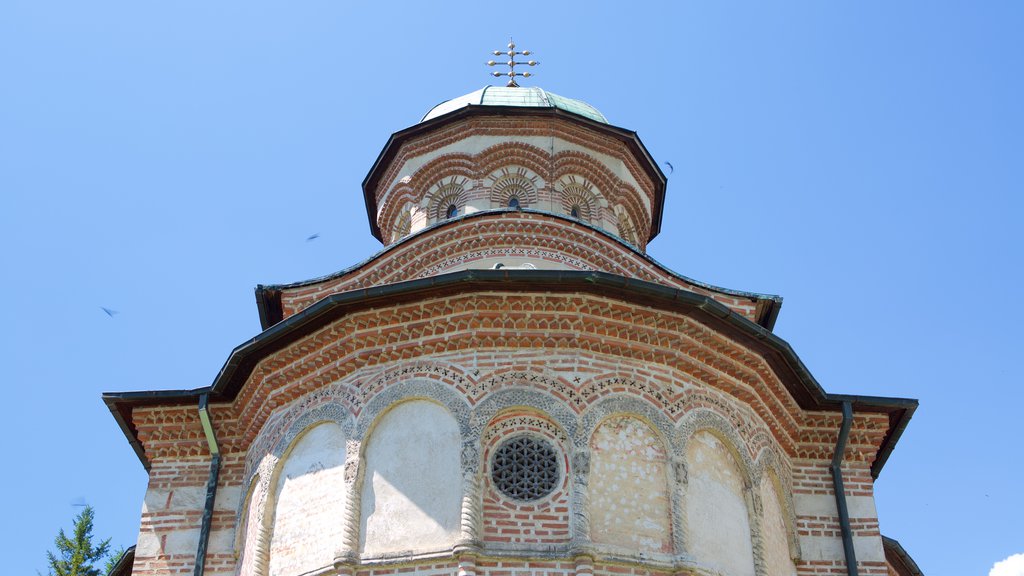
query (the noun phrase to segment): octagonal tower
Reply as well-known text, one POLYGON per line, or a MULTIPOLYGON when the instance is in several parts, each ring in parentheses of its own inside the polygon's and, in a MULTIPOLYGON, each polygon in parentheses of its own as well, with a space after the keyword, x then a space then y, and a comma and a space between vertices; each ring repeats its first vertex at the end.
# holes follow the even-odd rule
POLYGON ((103 398, 150 474, 133 569, 138 574, 204 573, 228 576, 552 575, 565 576, 770 576, 828 574, 847 566, 866 574, 900 573, 884 552, 873 497, 873 483, 916 407, 914 400, 827 394, 786 343, 771 332, 782 298, 712 286, 665 269, 645 252, 660 227, 667 180, 634 132, 613 126, 588 104, 532 88, 486 88, 435 106, 416 125, 392 135, 362 184, 370 229, 386 246, 367 261, 324 277, 255 290, 263 331, 235 348, 211 385, 189 390, 108 393, 103 398))
POLYGON ((362 185, 373 235, 388 245, 420 230, 463 215, 515 209, 561 216, 612 234, 640 250, 659 232, 666 179, 634 132, 611 126, 600 112, 584 102, 555 95, 540 88, 487 87, 433 107, 418 124, 392 136, 362 185))

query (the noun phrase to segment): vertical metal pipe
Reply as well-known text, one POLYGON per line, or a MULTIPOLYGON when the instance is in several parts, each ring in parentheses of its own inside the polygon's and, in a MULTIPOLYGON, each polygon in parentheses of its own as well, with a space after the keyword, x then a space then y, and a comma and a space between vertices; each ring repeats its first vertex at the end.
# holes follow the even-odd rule
POLYGON ((194 571, 194 576, 203 576, 214 508, 221 458, 218 445, 208 410, 208 393, 203 393, 199 400, 199 416, 211 453, 211 464, 207 487, 205 503, 201 521, 201 527, 194 571))
POLYGON ((833 479, 835 496, 839 518, 848 576, 858 576, 857 562, 854 547, 842 474, 842 462, 853 418, 852 405, 848 400, 842 402, 842 412, 843 418, 839 436, 830 468, 833 479))

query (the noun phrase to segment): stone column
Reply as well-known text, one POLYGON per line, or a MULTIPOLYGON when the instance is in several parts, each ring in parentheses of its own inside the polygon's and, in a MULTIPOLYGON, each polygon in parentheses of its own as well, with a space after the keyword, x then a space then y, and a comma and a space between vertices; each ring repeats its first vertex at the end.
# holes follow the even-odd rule
POLYGON ((671 479, 670 483, 671 523, 674 555, 681 557, 687 556, 687 541, 685 532, 686 528, 684 498, 684 494, 687 488, 688 478, 688 473, 684 458, 677 455, 672 457, 670 461, 671 479))
MULTIPOLYGON (((270 550, 270 540, 272 533, 273 510, 268 509, 272 504, 273 496, 270 492, 273 487, 272 482, 274 471, 277 467, 278 459, 273 456, 267 456, 261 464, 257 473, 258 483, 252 493, 252 497, 255 501, 255 507, 250 510, 254 513, 248 518, 248 523, 256 523, 254 542, 245 542, 244 555, 252 555, 251 568, 253 576, 266 576, 269 570, 270 550), (253 550, 248 550, 251 544, 253 550)), ((243 556, 243 563, 246 562, 243 556)))
POLYGON ((589 556, 591 541, 589 507, 589 481, 591 454, 588 447, 577 447, 572 456, 571 483, 572 521, 571 529, 572 539, 571 548, 574 554, 589 556))
POLYGON ((763 533, 762 527, 764 514, 760 491, 754 487, 750 481, 744 480, 744 498, 746 502, 750 517, 749 521, 750 525, 752 550, 756 576, 767 576, 767 564, 764 556, 763 533))
POLYGON ((362 461, 361 444, 359 440, 349 440, 346 444, 346 458, 344 468, 344 488, 346 493, 342 532, 342 540, 335 556, 334 566, 338 574, 342 576, 350 576, 359 562, 361 507, 361 495, 364 472, 365 468, 362 461))
POLYGON ((481 534, 480 527, 481 519, 481 472, 480 451, 477 440, 470 440, 463 443, 460 457, 463 489, 460 518, 460 535, 455 547, 456 552, 462 551, 475 552, 479 550, 481 534))

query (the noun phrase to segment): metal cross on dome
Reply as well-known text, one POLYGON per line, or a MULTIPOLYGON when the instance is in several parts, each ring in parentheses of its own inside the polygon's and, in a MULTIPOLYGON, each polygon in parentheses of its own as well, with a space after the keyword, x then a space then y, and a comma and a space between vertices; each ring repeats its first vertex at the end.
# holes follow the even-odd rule
POLYGON ((504 52, 496 50, 491 53, 496 56, 507 55, 510 59, 505 63, 490 60, 486 63, 488 66, 505 65, 509 66, 509 72, 497 72, 497 71, 490 73, 495 77, 509 76, 509 81, 506 87, 519 87, 515 80, 516 76, 525 77, 529 77, 533 74, 529 72, 516 72, 513 68, 517 65, 536 66, 539 62, 532 60, 524 62, 518 62, 514 60, 517 55, 528 56, 532 54, 530 50, 520 51, 516 51, 514 42, 511 37, 508 46, 508 50, 504 52))

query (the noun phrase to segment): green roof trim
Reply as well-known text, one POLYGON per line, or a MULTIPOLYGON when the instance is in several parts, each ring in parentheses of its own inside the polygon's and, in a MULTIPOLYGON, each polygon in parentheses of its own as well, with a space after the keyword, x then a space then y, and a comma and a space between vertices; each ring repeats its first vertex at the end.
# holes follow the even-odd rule
POLYGON ((546 91, 538 87, 505 87, 489 86, 465 95, 440 103, 427 112, 421 120, 423 122, 455 111, 468 106, 497 106, 555 108, 576 114, 608 125, 608 119, 594 107, 583 101, 564 97, 546 91))

